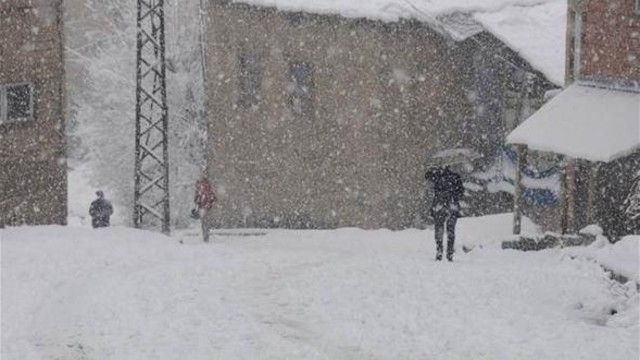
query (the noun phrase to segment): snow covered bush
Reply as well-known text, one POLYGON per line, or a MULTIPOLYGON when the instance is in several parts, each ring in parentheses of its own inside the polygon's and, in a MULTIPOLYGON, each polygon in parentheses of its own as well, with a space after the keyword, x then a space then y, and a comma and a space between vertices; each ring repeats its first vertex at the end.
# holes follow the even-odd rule
POLYGON ((633 221, 637 221, 640 220, 640 171, 634 179, 628 195, 624 203, 625 207, 625 212, 628 218, 633 221))

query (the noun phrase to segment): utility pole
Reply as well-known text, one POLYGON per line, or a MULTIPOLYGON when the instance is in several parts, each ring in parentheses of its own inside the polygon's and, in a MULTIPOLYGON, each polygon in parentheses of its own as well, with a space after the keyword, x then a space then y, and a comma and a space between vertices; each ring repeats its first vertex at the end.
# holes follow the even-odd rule
POLYGON ((156 225, 161 224, 163 233, 170 234, 169 176, 168 141, 168 115, 166 83, 165 42, 164 0, 137 0, 137 6, 136 109, 134 209, 133 220, 135 226, 140 227, 144 224, 156 225))
POLYGON ((516 167, 516 173, 514 197, 514 209, 513 232, 514 235, 521 235, 522 225, 521 227, 522 219, 522 209, 523 203, 522 199, 524 187, 523 184, 523 175, 526 165, 526 161, 528 149, 526 145, 516 145, 517 156, 516 167))

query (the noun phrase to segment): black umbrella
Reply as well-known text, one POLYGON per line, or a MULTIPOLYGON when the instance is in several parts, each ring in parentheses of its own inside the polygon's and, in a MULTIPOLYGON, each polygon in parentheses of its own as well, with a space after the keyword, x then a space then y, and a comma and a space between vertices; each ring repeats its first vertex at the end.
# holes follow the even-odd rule
POLYGON ((426 165, 427 168, 448 166, 466 168, 469 166, 472 168, 475 161, 483 157, 482 155, 475 151, 467 148, 455 148, 453 149, 448 149, 440 151, 427 160, 426 165))

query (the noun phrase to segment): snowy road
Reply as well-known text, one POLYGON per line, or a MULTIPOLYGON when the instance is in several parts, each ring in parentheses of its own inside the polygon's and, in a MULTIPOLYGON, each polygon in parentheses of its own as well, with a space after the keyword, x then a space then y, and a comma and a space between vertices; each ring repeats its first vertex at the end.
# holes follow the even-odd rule
POLYGON ((31 227, 0 230, 2 253, 2 359, 498 359, 638 359, 638 294, 608 280, 600 267, 590 262, 570 259, 559 250, 531 253, 504 251, 488 247, 465 254, 459 252, 455 263, 432 261, 434 248, 429 231, 366 231, 350 229, 331 231, 270 231, 264 236, 219 236, 215 244, 201 244, 191 237, 181 246, 175 238, 123 228, 95 231, 85 228, 31 227))

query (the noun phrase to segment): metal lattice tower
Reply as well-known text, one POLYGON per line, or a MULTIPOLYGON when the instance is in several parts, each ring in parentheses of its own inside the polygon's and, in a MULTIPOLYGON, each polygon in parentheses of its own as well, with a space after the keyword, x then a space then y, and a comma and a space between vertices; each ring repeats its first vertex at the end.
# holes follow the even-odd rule
POLYGON ((135 152, 134 219, 134 226, 139 227, 144 224, 155 225, 161 224, 163 233, 169 234, 170 230, 168 139, 168 113, 166 88, 164 0, 138 0, 137 17, 137 58, 136 119, 135 152))

